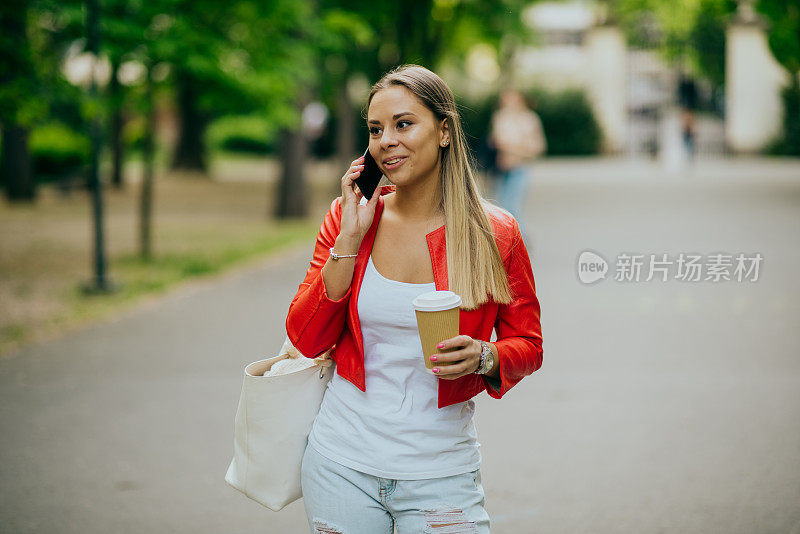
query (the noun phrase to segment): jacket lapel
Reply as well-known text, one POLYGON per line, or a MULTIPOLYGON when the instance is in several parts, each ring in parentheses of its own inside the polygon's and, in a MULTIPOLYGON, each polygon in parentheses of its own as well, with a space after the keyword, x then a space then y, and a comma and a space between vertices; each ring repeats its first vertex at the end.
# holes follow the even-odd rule
POLYGON ((445 235, 445 226, 442 226, 437 229, 427 234, 426 238, 431 259, 436 290, 449 290, 449 285, 447 266, 447 255, 445 235))

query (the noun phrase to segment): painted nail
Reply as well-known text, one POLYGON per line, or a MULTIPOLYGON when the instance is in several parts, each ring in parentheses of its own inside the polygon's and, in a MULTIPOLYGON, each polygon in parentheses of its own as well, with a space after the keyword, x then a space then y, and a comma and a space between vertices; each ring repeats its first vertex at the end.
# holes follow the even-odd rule
POLYGON ((444 347, 444 343, 439 343, 437 346, 437 348, 442 348, 444 347))
POLYGON ((432 356, 431 355, 430 360, 433 362, 437 361, 437 356, 432 356))
POLYGON ((434 368, 431 370, 435 373, 439 373, 439 368, 437 367, 435 368, 434 368))

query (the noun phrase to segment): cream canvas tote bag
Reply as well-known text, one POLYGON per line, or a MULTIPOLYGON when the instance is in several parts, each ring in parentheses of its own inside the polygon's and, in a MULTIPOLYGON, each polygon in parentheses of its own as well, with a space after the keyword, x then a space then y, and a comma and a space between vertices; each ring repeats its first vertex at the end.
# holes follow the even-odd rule
POLYGON ((312 360, 298 353, 287 337, 278 356, 249 363, 244 369, 243 384, 235 418, 234 439, 234 455, 225 476, 226 482, 249 497, 274 511, 278 511, 290 503, 302 497, 300 478, 301 462, 312 426, 321 404, 327 384, 333 375, 335 366, 329 356, 330 351, 312 360), (311 365, 306 367, 301 360, 290 363, 288 372, 271 376, 263 376, 275 363, 288 358, 301 358, 311 365))

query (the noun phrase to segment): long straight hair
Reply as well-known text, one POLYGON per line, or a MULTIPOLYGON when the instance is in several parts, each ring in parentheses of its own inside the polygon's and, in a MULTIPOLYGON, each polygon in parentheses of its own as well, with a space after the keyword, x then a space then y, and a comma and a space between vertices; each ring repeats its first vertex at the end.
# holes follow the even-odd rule
POLYGON ((452 91, 438 75, 419 65, 408 64, 397 67, 386 74, 372 87, 367 104, 367 109, 375 93, 394 85, 403 86, 415 95, 432 112, 439 122, 446 118, 451 138, 448 146, 440 147, 441 208, 445 215, 448 281, 449 289, 462 297, 462 309, 474 309, 491 299, 498 303, 507 304, 512 301, 512 295, 504 265, 494 235, 495 234, 487 212, 499 209, 482 197, 476 184, 472 160, 452 91))

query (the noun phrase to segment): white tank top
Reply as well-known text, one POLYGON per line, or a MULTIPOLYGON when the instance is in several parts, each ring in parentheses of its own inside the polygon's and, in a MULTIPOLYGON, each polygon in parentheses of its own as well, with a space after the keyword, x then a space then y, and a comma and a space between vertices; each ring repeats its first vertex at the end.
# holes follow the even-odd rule
POLYGON ((364 343, 366 392, 362 391, 336 373, 328 384, 321 407, 309 437, 309 444, 329 459, 356 470, 383 478, 405 480, 445 477, 472 471, 480 467, 481 459, 473 417, 475 402, 470 400, 438 409, 438 378, 426 371, 412 300, 420 294, 435 290, 435 283, 417 284, 388 280, 377 271, 370 256, 358 298, 357 305, 364 343))

